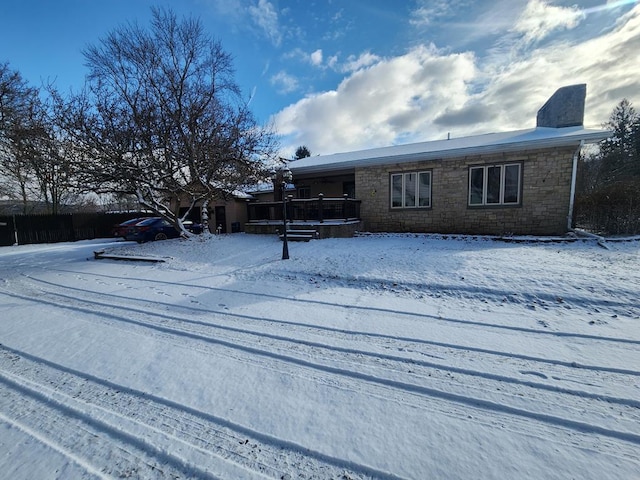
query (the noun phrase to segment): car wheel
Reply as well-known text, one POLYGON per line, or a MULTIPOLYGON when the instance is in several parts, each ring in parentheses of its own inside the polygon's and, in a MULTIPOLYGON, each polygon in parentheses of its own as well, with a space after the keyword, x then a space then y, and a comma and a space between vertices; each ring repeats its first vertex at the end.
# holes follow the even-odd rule
POLYGON ((166 240, 168 238, 166 234, 161 232, 157 234, 156 233, 155 240, 166 240))

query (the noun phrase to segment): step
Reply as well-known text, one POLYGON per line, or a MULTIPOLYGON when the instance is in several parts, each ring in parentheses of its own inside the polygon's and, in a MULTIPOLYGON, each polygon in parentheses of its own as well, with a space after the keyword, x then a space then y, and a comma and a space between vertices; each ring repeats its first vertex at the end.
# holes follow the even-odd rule
POLYGON ((161 263, 166 261, 160 258, 143 256, 125 255, 107 254, 103 251, 94 251, 94 258, 97 260, 105 259, 112 260, 137 261, 156 263, 161 263))
MULTIPOLYGON (((287 230, 287 240, 294 241, 308 241, 314 239, 318 237, 318 233, 314 230, 287 230)), ((279 234, 279 238, 284 241, 284 235, 279 234)))

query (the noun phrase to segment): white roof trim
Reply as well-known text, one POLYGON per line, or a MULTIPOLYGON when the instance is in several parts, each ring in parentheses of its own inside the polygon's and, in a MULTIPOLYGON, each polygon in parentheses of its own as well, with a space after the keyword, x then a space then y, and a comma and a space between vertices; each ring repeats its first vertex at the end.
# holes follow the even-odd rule
POLYGON ((535 149, 579 145, 581 141, 585 143, 594 143, 604 140, 612 135, 611 131, 587 129, 579 127, 554 128, 540 127, 530 129, 425 142, 377 148, 373 149, 304 158, 290 163, 289 168, 295 174, 317 173, 330 171, 334 172, 350 170, 356 167, 373 166, 386 164, 452 158, 483 154, 490 154, 535 149))

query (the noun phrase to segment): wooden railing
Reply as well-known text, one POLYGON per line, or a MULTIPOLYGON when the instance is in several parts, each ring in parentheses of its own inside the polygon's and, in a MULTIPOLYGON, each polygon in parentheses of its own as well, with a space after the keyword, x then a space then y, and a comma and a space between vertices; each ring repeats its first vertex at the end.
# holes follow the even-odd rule
MULTIPOLYGON (((358 220, 360 216, 360 200, 349 198, 345 196, 341 198, 326 198, 322 195, 311 199, 297 199, 289 197, 286 200, 287 219, 291 221, 301 221, 318 222, 342 220, 343 221, 358 220)), ((283 202, 249 202, 248 207, 248 222, 283 221, 283 202)))

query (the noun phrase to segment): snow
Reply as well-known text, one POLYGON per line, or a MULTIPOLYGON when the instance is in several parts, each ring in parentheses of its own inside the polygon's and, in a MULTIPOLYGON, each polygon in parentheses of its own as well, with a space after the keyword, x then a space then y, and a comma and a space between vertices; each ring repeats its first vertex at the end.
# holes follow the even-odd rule
POLYGON ((92 478, 461 479, 545 478, 632 479, 640 473, 640 240, 608 242, 605 250, 595 240, 525 239, 508 243, 485 237, 383 234, 289 243, 290 260, 280 260, 282 244, 275 236, 232 234, 138 244, 108 240, 0 248, 0 471, 8 478, 92 478), (109 254, 159 258, 162 263, 94 259, 94 250, 109 254))
POLYGON ((515 151, 525 151, 529 149, 563 146, 578 146, 582 143, 596 143, 611 136, 612 131, 588 129, 579 126, 558 128, 540 127, 506 132, 494 133, 440 140, 389 146, 357 151, 336 153, 304 158, 290 162, 288 167, 296 174, 320 172, 331 170, 352 168, 356 166, 382 165, 423 160, 431 160, 515 151))

